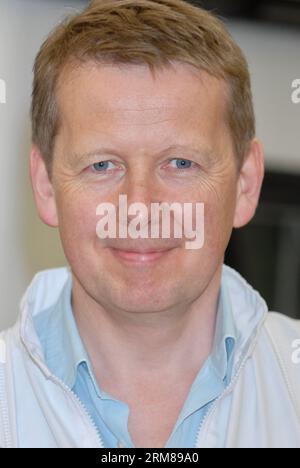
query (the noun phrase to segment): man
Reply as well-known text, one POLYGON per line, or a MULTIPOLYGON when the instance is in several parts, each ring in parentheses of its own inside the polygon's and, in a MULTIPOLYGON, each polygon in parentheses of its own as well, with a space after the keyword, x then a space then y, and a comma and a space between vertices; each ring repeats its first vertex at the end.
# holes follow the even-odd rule
MULTIPOLYGON (((300 368, 293 356, 300 336, 299 323, 274 313, 269 314, 264 300, 234 271, 223 265, 225 252, 232 230, 248 223, 255 213, 263 177, 263 149, 256 137, 249 74, 244 56, 218 19, 201 9, 179 0, 95 0, 81 13, 68 19, 53 31, 42 46, 35 62, 32 101, 33 142, 30 157, 30 173, 38 213, 44 223, 59 228, 62 244, 70 267, 42 272, 36 276, 22 301, 20 318, 14 328, 2 334, 0 340, 0 393, 1 397, 0 446, 8 447, 300 447, 300 368), (99 227, 99 205, 105 203, 121 212, 120 196, 125 196, 129 206, 138 203, 149 209, 156 203, 204 205, 204 241, 200 248, 186 249, 187 235, 151 236, 105 236, 99 227)), ((151 218, 139 214, 140 227, 154 226, 151 218)), ((128 211, 123 227, 133 221, 133 211, 128 211)), ((190 221, 201 230, 194 212, 190 221)))

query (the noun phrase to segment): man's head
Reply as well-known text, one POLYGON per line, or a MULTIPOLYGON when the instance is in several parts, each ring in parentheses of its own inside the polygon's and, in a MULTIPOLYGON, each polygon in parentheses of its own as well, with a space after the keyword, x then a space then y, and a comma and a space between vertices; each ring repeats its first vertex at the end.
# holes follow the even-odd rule
POLYGON ((152 1, 104 0, 94 2, 83 12, 58 27, 43 45, 36 59, 32 105, 33 145, 31 156, 31 174, 38 211, 43 221, 52 226, 58 226, 66 255, 78 283, 87 294, 103 306, 139 312, 160 311, 177 305, 191 302, 201 295, 222 263, 232 228, 246 224, 255 212, 263 175, 262 149, 254 137, 254 122, 249 75, 246 62, 240 50, 219 21, 208 13, 181 1, 171 0, 152 1), (203 249, 187 251, 182 240, 133 241, 129 240, 101 241, 96 234, 96 206, 102 202, 111 202, 117 206, 119 194, 126 194, 129 202, 143 202, 148 206, 153 202, 205 203, 205 243, 203 249), (130 249, 139 244, 147 248, 173 247, 158 260, 141 265, 132 264, 115 256, 111 247, 130 249), (176 162, 185 160, 184 167, 176 162))

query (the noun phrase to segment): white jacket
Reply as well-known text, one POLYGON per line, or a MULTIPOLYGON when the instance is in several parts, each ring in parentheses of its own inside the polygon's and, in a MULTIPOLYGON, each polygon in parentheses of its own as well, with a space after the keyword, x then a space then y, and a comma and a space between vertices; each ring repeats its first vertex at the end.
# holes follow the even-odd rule
MULTIPOLYGON (((226 282, 237 328, 242 337, 241 343, 235 351, 232 383, 214 403, 199 429, 196 447, 219 448, 300 448, 300 351, 296 348, 300 343, 300 322, 275 313, 268 313, 266 303, 236 271, 224 266, 221 280, 226 282)), ((41 346, 33 326, 32 316, 52 305, 57 299, 70 272, 66 267, 38 273, 21 301, 21 314, 15 326, 0 335, 0 447, 95 447, 103 448, 101 437, 86 411, 74 393, 52 374, 45 363, 41 346)))

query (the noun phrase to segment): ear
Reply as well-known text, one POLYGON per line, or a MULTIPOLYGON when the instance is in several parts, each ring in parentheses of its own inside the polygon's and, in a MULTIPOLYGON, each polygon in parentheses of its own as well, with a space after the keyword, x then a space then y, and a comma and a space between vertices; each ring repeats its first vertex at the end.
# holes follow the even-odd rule
POLYGON ((58 220, 56 206, 55 196, 53 188, 42 154, 36 145, 32 145, 30 156, 30 175, 35 201, 39 216, 43 222, 49 226, 54 227, 58 227, 58 220))
POLYGON ((251 143, 239 174, 236 207, 235 211, 233 227, 238 228, 247 224, 253 217, 257 207, 262 184, 264 175, 264 153, 262 145, 259 140, 254 139, 251 143))

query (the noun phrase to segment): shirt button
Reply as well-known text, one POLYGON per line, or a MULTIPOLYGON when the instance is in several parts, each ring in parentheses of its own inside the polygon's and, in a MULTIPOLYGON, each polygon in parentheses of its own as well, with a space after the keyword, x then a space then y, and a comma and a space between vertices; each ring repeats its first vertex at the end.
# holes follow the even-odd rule
POLYGON ((117 445, 119 449, 120 448, 126 448, 125 444, 120 440, 119 440, 117 445))

